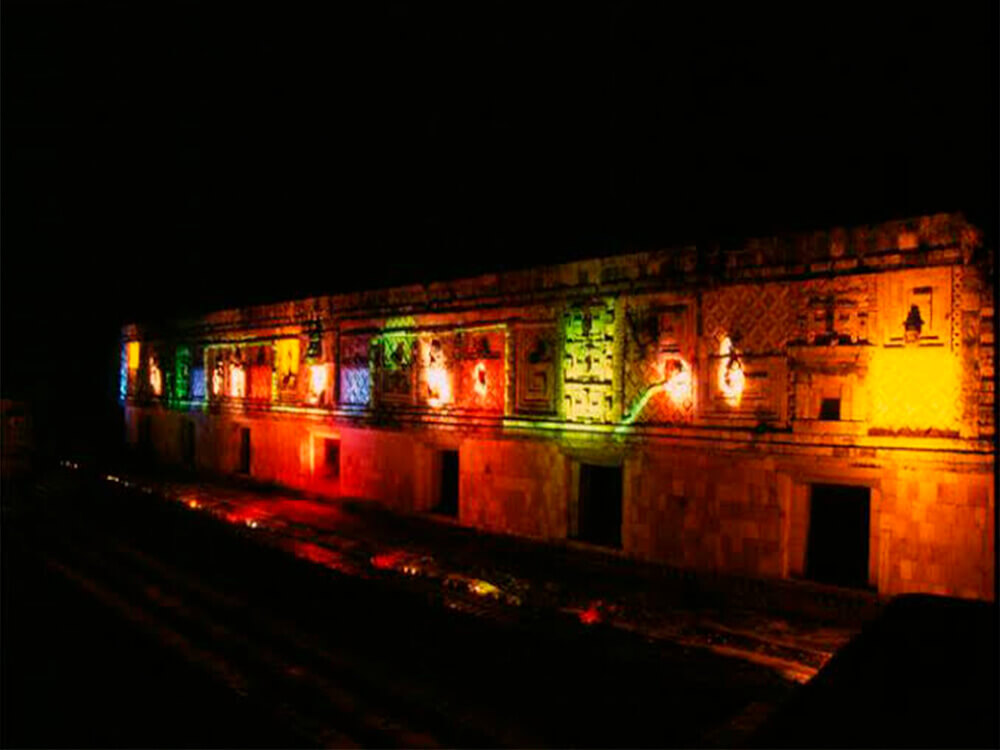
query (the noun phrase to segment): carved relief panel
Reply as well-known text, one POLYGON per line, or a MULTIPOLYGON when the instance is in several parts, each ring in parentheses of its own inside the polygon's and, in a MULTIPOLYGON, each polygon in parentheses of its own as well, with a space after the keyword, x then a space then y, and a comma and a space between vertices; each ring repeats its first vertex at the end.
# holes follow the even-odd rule
POLYGON ((365 406, 369 405, 371 395, 370 336, 366 334, 347 334, 340 337, 340 403, 349 406, 365 406))
POLYGON ((454 369, 456 380, 456 402, 461 408, 476 412, 503 413, 506 387, 505 362, 506 329, 499 328, 483 330, 461 331, 456 334, 455 354, 457 358, 454 369))
POLYGON ((570 306, 564 316, 563 377, 563 405, 565 418, 571 421, 610 423, 617 420, 614 394, 616 321, 614 298, 601 298, 570 306))
POLYGON ((693 418, 694 406, 695 319, 693 303, 672 301, 664 298, 629 299, 626 310, 625 330, 624 399, 626 421, 640 423, 665 423, 688 422, 693 418))
POLYGON ((794 289, 797 300, 797 324, 794 336, 795 343, 811 345, 847 344, 867 343, 876 339, 875 330, 877 306, 877 294, 875 278, 872 274, 809 280, 795 285, 794 289))
POLYGON ((248 347, 249 381, 249 398, 256 402, 267 402, 271 400, 273 383, 273 346, 260 344, 248 347))
POLYGON ((557 360, 559 345, 557 328, 549 323, 518 327, 516 334, 516 403, 518 412, 528 414, 553 414, 555 410, 555 364, 557 360))
POLYGON ((300 371, 302 346, 299 337, 289 337, 276 340, 274 344, 274 366, 276 377, 276 389, 278 400, 286 402, 293 402, 299 400, 300 371))
POLYGON ((774 354, 783 354, 787 343, 797 328, 797 305, 800 301, 794 290, 794 285, 787 283, 765 283, 756 285, 737 285, 706 291, 702 297, 703 332, 707 343, 716 350, 723 339, 728 337, 734 341, 738 340, 742 349, 755 355, 774 354))
POLYGON ((410 405, 414 404, 417 345, 416 336, 410 333, 392 333, 383 335, 380 340, 381 350, 379 360, 380 387, 379 398, 387 404, 410 405))
POLYGON ((952 270, 948 267, 888 273, 879 277, 879 294, 882 311, 882 344, 889 346, 902 346, 909 342, 922 346, 951 346, 953 317, 952 304, 952 270))
POLYGON ((419 404, 433 408, 449 408, 454 405, 456 396, 454 378, 455 365, 457 364, 455 336, 449 332, 421 333, 417 340, 417 350, 419 357, 419 371, 417 400, 419 404))
POLYGON ((703 354, 704 372, 699 391, 704 397, 702 412, 706 418, 781 421, 787 418, 788 385, 786 355, 786 346, 795 335, 797 326, 796 303, 802 299, 793 284, 766 283, 759 285, 738 285, 707 291, 703 296, 703 354))
POLYGON ((870 432, 933 435, 956 435, 963 425, 961 341, 953 307, 953 270, 949 268, 931 268, 894 272, 881 275, 878 280, 882 345, 874 348, 865 383, 869 398, 870 432))

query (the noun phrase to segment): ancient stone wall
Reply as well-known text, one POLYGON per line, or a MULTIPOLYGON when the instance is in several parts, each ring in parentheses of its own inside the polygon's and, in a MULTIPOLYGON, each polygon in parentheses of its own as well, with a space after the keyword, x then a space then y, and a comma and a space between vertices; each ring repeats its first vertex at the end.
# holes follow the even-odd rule
POLYGON ((463 280, 328 297, 223 312, 165 327, 128 326, 123 330, 121 384, 129 440, 174 463, 185 463, 185 441, 194 436, 196 468, 225 474, 241 470, 241 430, 250 429, 250 476, 316 492, 379 499, 402 511, 427 511, 440 502, 442 450, 459 452, 459 522, 495 531, 556 540, 580 536, 581 466, 621 466, 621 548, 624 553, 649 560, 761 576, 813 576, 810 497, 827 485, 856 487, 868 513, 867 585, 884 592, 931 591, 990 598, 993 582, 995 393, 993 268, 977 231, 958 216, 940 215, 871 227, 640 254, 463 280))

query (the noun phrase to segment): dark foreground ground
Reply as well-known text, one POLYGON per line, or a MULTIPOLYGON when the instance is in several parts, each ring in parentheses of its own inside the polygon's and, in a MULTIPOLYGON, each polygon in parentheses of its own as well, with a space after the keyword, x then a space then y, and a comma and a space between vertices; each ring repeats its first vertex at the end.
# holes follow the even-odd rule
MULTIPOLYGON (((781 620, 785 639, 743 637, 731 624, 757 622, 762 632, 773 632, 775 619, 743 612, 726 620, 716 608, 693 608, 687 596, 682 630, 659 603, 643 627, 610 625, 599 607, 575 613, 555 604, 584 583, 546 584, 547 595, 533 594, 525 577, 504 579, 500 591, 471 576, 401 574, 445 562, 400 553, 399 535, 418 537, 416 529, 387 525, 397 545, 392 553, 371 554, 368 540, 342 516, 340 541, 304 542, 331 516, 308 506, 286 505, 306 514, 280 527, 300 557, 262 539, 278 518, 251 515, 227 501, 225 515, 195 512, 183 502, 89 473, 63 469, 4 487, 2 535, 2 746, 566 746, 897 745, 996 746, 995 607, 956 603, 928 627, 927 602, 889 608, 803 688, 800 676, 823 665, 810 658, 851 630, 841 622, 814 628, 781 620), (352 558, 373 561, 363 575, 351 567, 352 558), (715 623, 712 630, 692 627, 692 620, 715 623)), ((466 534, 458 548, 507 549, 493 539, 446 528, 441 534, 466 534)), ((613 576, 572 560, 579 579, 613 576)), ((216 502, 225 492, 205 490, 201 502, 216 502)), ((457 551, 449 558, 471 564, 471 553, 457 551)))
POLYGON ((998 650, 997 609, 995 605, 929 596, 900 597, 888 605, 881 616, 833 657, 823 670, 779 708, 748 742, 755 747, 998 747, 1000 740, 1000 696, 998 692, 998 650))

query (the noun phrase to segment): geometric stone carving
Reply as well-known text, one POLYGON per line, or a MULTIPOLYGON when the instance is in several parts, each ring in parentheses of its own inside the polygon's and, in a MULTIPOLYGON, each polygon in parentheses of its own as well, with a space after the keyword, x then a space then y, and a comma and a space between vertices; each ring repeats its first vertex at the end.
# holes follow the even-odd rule
POLYGON ((555 411, 555 364, 558 353, 558 332, 553 324, 539 324, 528 326, 518 326, 516 333, 517 372, 516 405, 517 413, 553 415, 555 411))
POLYGON ((614 421, 614 391, 615 299, 608 297, 569 306, 564 316, 563 377, 563 401, 565 418, 571 421, 609 423, 614 421))

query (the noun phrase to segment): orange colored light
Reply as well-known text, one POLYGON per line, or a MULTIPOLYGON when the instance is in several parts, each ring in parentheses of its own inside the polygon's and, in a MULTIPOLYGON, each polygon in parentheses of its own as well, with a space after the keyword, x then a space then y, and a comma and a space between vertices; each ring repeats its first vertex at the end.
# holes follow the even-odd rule
POLYGON ((719 353, 722 358, 719 364, 718 383, 719 388, 728 403, 732 406, 737 406, 740 402, 745 386, 745 377, 742 365, 739 360, 735 349, 729 337, 723 337, 719 353))
POLYGON ((162 394, 162 374, 153 357, 149 357, 149 382, 154 395, 159 396, 162 394))
POLYGON ((501 592, 499 588, 490 582, 478 579, 473 579, 468 586, 470 592, 480 596, 488 596, 496 598, 500 596, 501 592))
POLYGON ((691 403, 693 390, 693 381, 691 369, 683 359, 677 358, 669 360, 665 363, 664 372, 665 381, 664 388, 673 403, 678 406, 686 406, 691 403))

